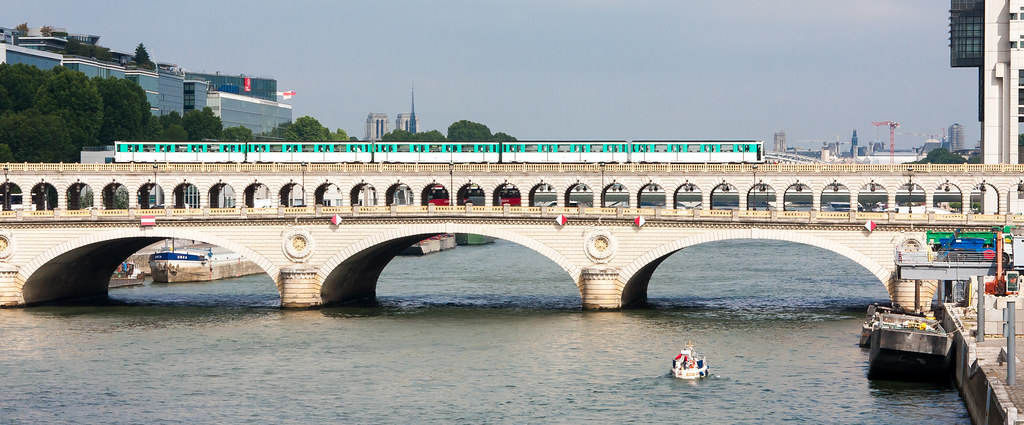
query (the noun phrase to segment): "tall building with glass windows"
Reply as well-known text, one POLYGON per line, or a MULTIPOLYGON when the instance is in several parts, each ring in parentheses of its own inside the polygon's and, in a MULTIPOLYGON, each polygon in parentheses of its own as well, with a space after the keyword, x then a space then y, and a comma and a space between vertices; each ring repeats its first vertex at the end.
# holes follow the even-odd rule
POLYGON ((187 79, 183 81, 184 106, 184 110, 186 113, 193 110, 201 110, 207 106, 207 94, 209 85, 207 81, 187 79))
POLYGON ((144 91, 151 108, 151 112, 155 115, 160 115, 160 111, 158 107, 159 103, 159 75, 156 71, 136 68, 128 68, 125 72, 125 78, 138 84, 144 91))
POLYGON ((365 127, 364 140, 369 141, 380 141, 384 135, 391 131, 387 114, 383 113, 370 113, 368 116, 365 127))
POLYGON ((965 141, 964 126, 958 123, 953 123, 948 129, 948 138, 949 150, 956 151, 964 150, 966 148, 965 141))
POLYGON ((227 93, 251 97, 276 102, 277 100, 277 83, 275 79, 264 77, 253 77, 244 75, 224 75, 218 72, 213 74, 192 72, 185 72, 185 78, 191 80, 198 80, 207 81, 211 90, 223 93, 227 93))
POLYGON ((224 128, 239 126, 245 127, 253 131, 254 135, 262 135, 268 138, 272 131, 284 124, 292 121, 292 109, 291 105, 252 97, 220 92, 208 92, 206 100, 208 105, 221 120, 224 128))
POLYGON ((184 72, 177 65, 160 63, 157 68, 158 78, 158 98, 157 107, 160 112, 159 115, 166 115, 172 112, 176 112, 180 115, 184 115, 184 72))
POLYGON ((981 153, 984 164, 1009 164, 1024 163, 1024 150, 1018 148, 1019 123, 1024 121, 1024 84, 1024 0, 951 0, 950 17, 950 63, 952 67, 978 68, 979 85, 978 109, 981 126, 981 153))
POLYGON ((44 70, 48 70, 61 64, 62 56, 58 54, 29 49, 5 43, 0 43, 0 63, 17 64, 19 63, 37 67, 44 70))

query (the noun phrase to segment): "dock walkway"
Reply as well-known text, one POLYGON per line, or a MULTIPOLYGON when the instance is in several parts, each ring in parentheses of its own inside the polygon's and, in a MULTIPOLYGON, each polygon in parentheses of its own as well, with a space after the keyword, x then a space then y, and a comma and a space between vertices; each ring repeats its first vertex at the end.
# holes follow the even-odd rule
POLYGON ((1003 331, 1000 326, 993 329, 989 324, 986 328, 986 336, 984 342, 976 342, 975 337, 977 327, 975 310, 949 306, 947 310, 946 327, 954 331, 954 376, 962 397, 974 424, 1024 424, 1024 419, 1018 413, 1024 406, 1024 362, 1024 335, 1020 335, 1023 330, 1018 322, 1016 342, 1016 383, 1011 386, 1006 384, 1007 368, 1003 355, 1007 342, 1005 337, 995 333, 1003 331), (954 322, 959 322, 962 326, 956 326, 954 322))

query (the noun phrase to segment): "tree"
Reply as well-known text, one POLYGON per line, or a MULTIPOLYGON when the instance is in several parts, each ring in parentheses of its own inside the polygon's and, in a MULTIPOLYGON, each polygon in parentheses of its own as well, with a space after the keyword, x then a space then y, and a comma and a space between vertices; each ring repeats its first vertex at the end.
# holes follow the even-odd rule
POLYGON ((340 128, 338 128, 335 132, 330 134, 329 140, 334 141, 346 141, 350 139, 346 131, 340 128))
POLYGON ((15 160, 13 156, 12 150, 10 148, 7 144, 0 144, 0 163, 14 162, 15 160))
POLYGON ((437 130, 432 130, 427 132, 419 132, 414 135, 416 141, 446 141, 445 136, 437 130))
POLYGON ((43 37, 49 37, 53 35, 53 27, 48 25, 47 25, 40 27, 40 32, 43 37))
POLYGON ((143 43, 140 42, 135 50, 135 57, 134 59, 136 64, 141 67, 152 67, 151 64, 152 64, 148 52, 143 43))
POLYGON ((96 144, 96 137, 102 123, 103 113, 103 102, 96 87, 91 80, 82 73, 59 66, 52 70, 37 91, 33 108, 44 115, 54 115, 59 117, 67 127, 73 146, 77 150, 83 146, 96 144))
POLYGON ((182 126, 186 131, 190 140, 215 140, 220 139, 223 126, 221 119, 215 115, 210 107, 204 107, 203 110, 195 110, 187 112, 182 119, 182 126))
POLYGON ((22 23, 16 26, 15 29, 24 33, 27 33, 29 29, 27 22, 23 23, 22 23))
POLYGON ((163 115, 159 116, 158 120, 161 129, 166 129, 173 125, 182 125, 182 118, 180 114, 176 111, 171 111, 170 113, 163 115))
POLYGON ((514 137, 503 132, 498 132, 493 135, 492 140, 495 141, 499 142, 512 141, 516 141, 518 140, 514 137))
POLYGON ((116 140, 137 140, 143 138, 145 129, 151 116, 149 103, 146 98, 145 93, 139 85, 129 80, 110 77, 103 79, 97 77, 93 79, 103 103, 103 119, 97 137, 100 144, 111 144, 116 140))
POLYGON ((968 160, 959 155, 952 153, 946 149, 942 148, 937 148, 929 152, 926 157, 919 161, 915 161, 914 163, 924 164, 924 163, 947 164, 959 164, 967 162, 968 160))
POLYGON ((300 141, 327 141, 330 134, 330 130, 321 125, 319 121, 310 116, 303 116, 295 120, 285 131, 285 138, 289 140, 300 141))
POLYGON ((414 141, 415 139, 413 134, 409 132, 404 130, 396 129, 382 136, 382 141, 414 141))
POLYGON ((181 125, 177 124, 172 124, 172 125, 162 130, 158 135, 158 139, 162 140, 171 141, 184 141, 188 140, 189 136, 185 129, 181 125))
POLYGON ((8 112, 0 117, 0 139, 10 148, 14 161, 35 162, 77 162, 78 151, 72 144, 72 139, 68 128, 58 115, 44 115, 32 110, 24 112, 16 114, 8 112))
POLYGON ((465 120, 459 120, 448 127, 447 140, 452 142, 459 141, 491 141, 492 135, 489 129, 486 125, 465 120))
POLYGON ((248 142, 253 140, 253 131, 243 126, 227 127, 222 132, 222 140, 233 141, 248 142))
POLYGON ((17 64, 11 65, 3 62, 0 66, 0 86, 4 87, 9 100, 9 107, 3 109, 18 112, 26 110, 32 107, 34 103, 36 93, 39 87, 46 78, 48 73, 36 67, 23 64, 17 64))

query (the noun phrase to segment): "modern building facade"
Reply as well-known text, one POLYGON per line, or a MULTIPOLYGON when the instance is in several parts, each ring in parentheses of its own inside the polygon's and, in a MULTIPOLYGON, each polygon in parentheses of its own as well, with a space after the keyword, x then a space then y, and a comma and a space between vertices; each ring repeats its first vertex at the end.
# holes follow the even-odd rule
POLYGON ((111 77, 121 79, 126 78, 125 68, 119 64, 110 62, 106 62, 93 59, 76 56, 63 56, 62 65, 69 69, 81 72, 90 78, 96 77, 105 78, 111 77))
POLYGON ((239 95, 276 102, 277 100, 277 83, 275 79, 263 77, 252 77, 244 75, 224 75, 218 72, 213 74, 192 72, 186 72, 184 76, 186 79, 208 81, 210 89, 219 92, 239 95))
POLYGON ((166 115, 172 112, 176 112, 180 115, 184 115, 184 72, 177 65, 160 63, 157 68, 158 80, 158 100, 156 105, 160 115, 166 115))
POLYGON ((949 150, 954 151, 960 151, 966 149, 965 143, 964 126, 958 123, 953 123, 948 129, 948 138, 949 150))
POLYGON ((128 68, 125 72, 125 77, 139 85, 144 91, 151 108, 151 112, 155 115, 160 115, 160 111, 158 107, 159 103, 159 75, 156 71, 134 68, 128 68))
POLYGON ((1024 68, 1024 0, 951 0, 950 17, 950 63, 952 67, 970 67, 979 69, 979 120, 981 124, 981 153, 984 164, 1023 163, 1018 145, 1019 124, 1024 118, 1024 68))
POLYGON ((210 107, 216 116, 220 117, 224 128, 239 126, 245 127, 253 131, 254 135, 269 135, 275 129, 281 125, 292 121, 292 109, 291 105, 252 97, 221 92, 209 92, 206 96, 206 106, 210 107))
POLYGON ((30 49, 5 43, 0 43, 0 63, 19 64, 24 64, 37 67, 44 70, 48 70, 54 67, 61 65, 62 55, 30 49))
POLYGON ((786 134, 783 129, 774 134, 774 138, 773 151, 776 152, 786 152, 786 134))
POLYGON ((207 94, 209 86, 208 82, 201 80, 184 79, 183 83, 184 105, 184 110, 186 113, 193 110, 201 110, 207 106, 207 94))
POLYGON ((368 116, 365 127, 364 140, 371 141, 380 141, 384 135, 391 131, 387 114, 383 113, 370 113, 368 116))

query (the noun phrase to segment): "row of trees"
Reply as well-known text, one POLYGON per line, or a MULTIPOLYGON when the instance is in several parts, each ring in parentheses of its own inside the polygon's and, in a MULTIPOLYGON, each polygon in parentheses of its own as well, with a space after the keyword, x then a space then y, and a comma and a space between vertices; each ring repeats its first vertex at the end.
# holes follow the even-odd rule
POLYGON ((460 120, 450 125, 448 128, 447 136, 436 130, 413 134, 403 130, 395 130, 390 132, 382 137, 382 141, 454 141, 515 141, 517 139, 503 132, 500 132, 492 134, 490 130, 486 125, 466 120, 460 120))

